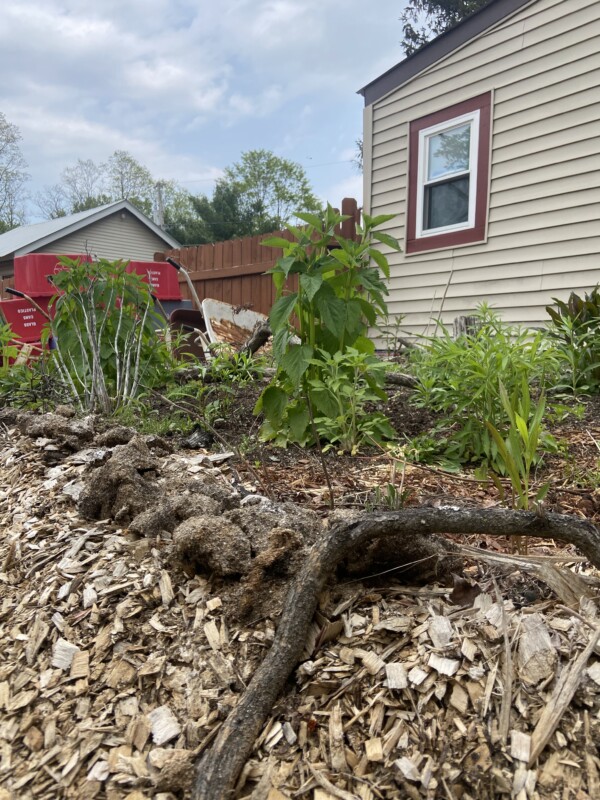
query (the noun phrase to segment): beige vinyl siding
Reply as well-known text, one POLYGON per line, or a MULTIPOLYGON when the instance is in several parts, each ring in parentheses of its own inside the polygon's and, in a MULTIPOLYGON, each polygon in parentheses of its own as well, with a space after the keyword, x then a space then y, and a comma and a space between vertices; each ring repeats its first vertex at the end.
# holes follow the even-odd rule
POLYGON ((372 126, 365 130, 365 159, 368 164, 365 182, 365 206, 371 214, 396 213, 386 230, 404 240, 407 186, 408 130, 410 121, 489 91, 493 91, 491 171, 487 243, 409 255, 389 253, 391 268, 389 308, 392 313, 405 315, 404 328, 417 334, 423 331, 432 312, 436 314, 446 291, 442 319, 449 324, 458 314, 470 313, 482 299, 491 303, 508 321, 539 325, 546 320, 545 308, 553 296, 564 297, 572 290, 586 291, 600 281, 600 4, 595 0, 537 0, 371 105, 372 126))
POLYGON ((165 250, 166 242, 151 231, 129 212, 120 211, 110 216, 86 226, 35 251, 42 253, 62 253, 73 254, 89 252, 93 255, 111 260, 130 260, 153 261, 155 252, 165 250))

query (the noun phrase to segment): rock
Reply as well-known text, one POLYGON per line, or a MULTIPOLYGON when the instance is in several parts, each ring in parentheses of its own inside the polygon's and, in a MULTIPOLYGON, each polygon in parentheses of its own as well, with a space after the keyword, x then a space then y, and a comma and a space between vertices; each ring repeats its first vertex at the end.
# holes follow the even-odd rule
POLYGON ((72 406, 64 404, 60 404, 56 406, 54 413, 67 419, 73 419, 76 415, 76 410, 72 406))

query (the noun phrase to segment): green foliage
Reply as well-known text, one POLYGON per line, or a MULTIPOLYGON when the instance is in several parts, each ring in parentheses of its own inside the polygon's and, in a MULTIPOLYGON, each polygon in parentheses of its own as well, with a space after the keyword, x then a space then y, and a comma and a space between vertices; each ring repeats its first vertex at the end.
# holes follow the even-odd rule
POLYGON ((409 1, 400 18, 403 25, 403 36, 402 47, 408 57, 434 37, 451 28, 488 4, 491 0, 409 0, 409 1))
POLYGON ((600 387, 600 290, 597 285, 590 293, 586 293, 582 298, 573 291, 566 302, 553 298, 556 307, 547 306, 546 310, 552 320, 547 333, 552 338, 562 364, 566 371, 566 382, 559 382, 556 388, 570 393, 575 397, 583 393, 597 392, 600 387))
POLYGON ((171 385, 167 388, 166 398, 197 418, 211 426, 216 419, 226 417, 232 412, 238 391, 262 379, 265 366, 264 358, 242 353, 235 353, 226 345, 212 346, 214 357, 207 363, 198 364, 200 375, 198 380, 189 381, 181 385, 171 385))
POLYGON ((283 255, 271 271, 278 295, 269 315, 273 337, 273 352, 277 367, 276 376, 258 400, 255 413, 264 412, 266 420, 262 430, 263 437, 284 444, 289 441, 306 444, 314 440, 315 428, 319 435, 352 451, 367 438, 378 440, 392 433, 376 415, 366 415, 365 404, 380 396, 383 368, 374 357, 374 345, 366 336, 369 325, 374 325, 378 315, 386 313, 385 297, 387 290, 380 273, 390 276, 386 257, 374 247, 374 239, 396 249, 400 248, 392 237, 373 229, 389 220, 388 215, 376 218, 365 217, 360 240, 352 241, 335 234, 335 228, 345 218, 329 207, 319 215, 298 214, 305 224, 301 229, 289 226, 293 241, 275 237, 262 244, 283 248, 283 255), (358 393, 354 410, 340 412, 340 403, 346 404, 352 386, 358 393), (287 294, 286 282, 290 275, 297 275, 298 289, 287 294), (355 414, 361 417, 361 431, 352 422, 355 414), (326 391, 327 383, 336 382, 335 391, 326 391))
MULTIPOLYGON (((542 424, 545 408, 545 397, 542 393, 536 406, 532 407, 531 399, 526 379, 523 378, 520 396, 518 400, 518 411, 514 406, 503 384, 499 386, 502 404, 508 418, 509 425, 506 438, 488 421, 487 427, 497 447, 497 461, 504 467, 503 471, 510 477, 513 497, 513 507, 525 510, 530 509, 530 478, 532 466, 538 462, 543 445, 542 424)), ((539 503, 547 493, 550 484, 545 484, 535 495, 534 502, 539 503)))
POLYGON ((318 350, 319 359, 312 361, 318 368, 317 376, 308 381, 311 398, 314 404, 315 424, 320 435, 329 443, 324 450, 336 445, 342 450, 354 454, 365 444, 382 443, 395 437, 395 433, 386 417, 380 412, 367 411, 368 405, 386 398, 384 388, 386 365, 371 355, 348 347, 344 353, 338 352, 332 355, 318 350))
POLYGON ((229 240, 234 238, 266 233, 277 227, 270 219, 261 226, 257 221, 254 207, 244 197, 240 187, 223 179, 217 181, 212 199, 202 195, 190 198, 195 215, 190 231, 184 233, 185 239, 181 238, 182 232, 172 227, 169 230, 181 241, 193 242, 197 244, 229 240))
POLYGON ((403 509, 413 493, 410 489, 399 488, 394 484, 388 482, 385 487, 377 486, 374 491, 370 493, 365 504, 366 510, 370 512, 379 510, 396 511, 403 509))
POLYGON ((59 291, 55 299, 55 315, 52 324, 52 333, 58 344, 56 363, 62 379, 69 390, 73 400, 80 408, 112 412, 129 403, 145 389, 159 384, 173 363, 166 343, 160 341, 156 331, 161 327, 161 319, 155 312, 149 287, 139 275, 126 273, 126 263, 103 260, 90 264, 62 258, 61 262, 68 268, 53 275, 53 281, 59 291))
POLYGON ((240 193, 245 207, 251 209, 253 221, 253 232, 258 233, 281 229, 299 212, 317 211, 320 207, 320 203, 314 194, 304 170, 300 164, 277 156, 270 151, 262 149, 243 152, 239 161, 225 169, 224 182, 240 193))
POLYGON ((538 384, 543 387, 557 375, 558 365, 556 355, 542 332, 529 332, 505 324, 484 303, 478 311, 479 324, 472 336, 455 338, 441 325, 441 335, 426 339, 423 348, 411 354, 413 366, 418 382, 414 400, 418 405, 443 414, 447 439, 444 443, 444 457, 454 462, 486 462, 494 468, 498 467, 498 448, 486 424, 502 431, 504 419, 504 408, 499 387, 502 382, 512 405, 516 409, 524 380, 529 385, 538 384))

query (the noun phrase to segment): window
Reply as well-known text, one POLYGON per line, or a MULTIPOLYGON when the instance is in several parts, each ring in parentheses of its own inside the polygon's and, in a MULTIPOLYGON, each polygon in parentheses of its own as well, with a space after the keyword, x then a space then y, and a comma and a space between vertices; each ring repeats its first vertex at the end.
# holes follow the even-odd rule
POLYGON ((489 164, 491 94, 487 93, 444 110, 412 122, 410 127, 409 184, 406 253, 410 253, 483 241, 486 235, 489 164))

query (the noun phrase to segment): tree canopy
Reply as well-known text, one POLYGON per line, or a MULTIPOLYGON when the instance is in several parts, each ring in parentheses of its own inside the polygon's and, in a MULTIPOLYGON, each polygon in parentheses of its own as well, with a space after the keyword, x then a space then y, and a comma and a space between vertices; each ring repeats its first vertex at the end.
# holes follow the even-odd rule
POLYGON ((410 0, 400 19, 403 26, 403 35, 402 46, 407 56, 411 55, 433 38, 451 28, 488 4, 491 0, 410 0))
POLYGON ((19 129, 12 123, 8 121, 4 114, 0 111, 0 234, 23 223, 24 217, 24 188, 29 176, 26 172, 27 165, 20 148, 21 135, 19 129))
POLYGON ((167 231, 181 242, 198 244, 266 233, 280 229, 293 219, 295 212, 319 210, 321 204, 313 192, 304 170, 301 165, 264 150, 252 150, 242 154, 240 161, 225 169, 223 178, 218 180, 211 198, 205 195, 189 196, 185 213, 176 213, 176 207, 166 207, 165 218, 167 231))

